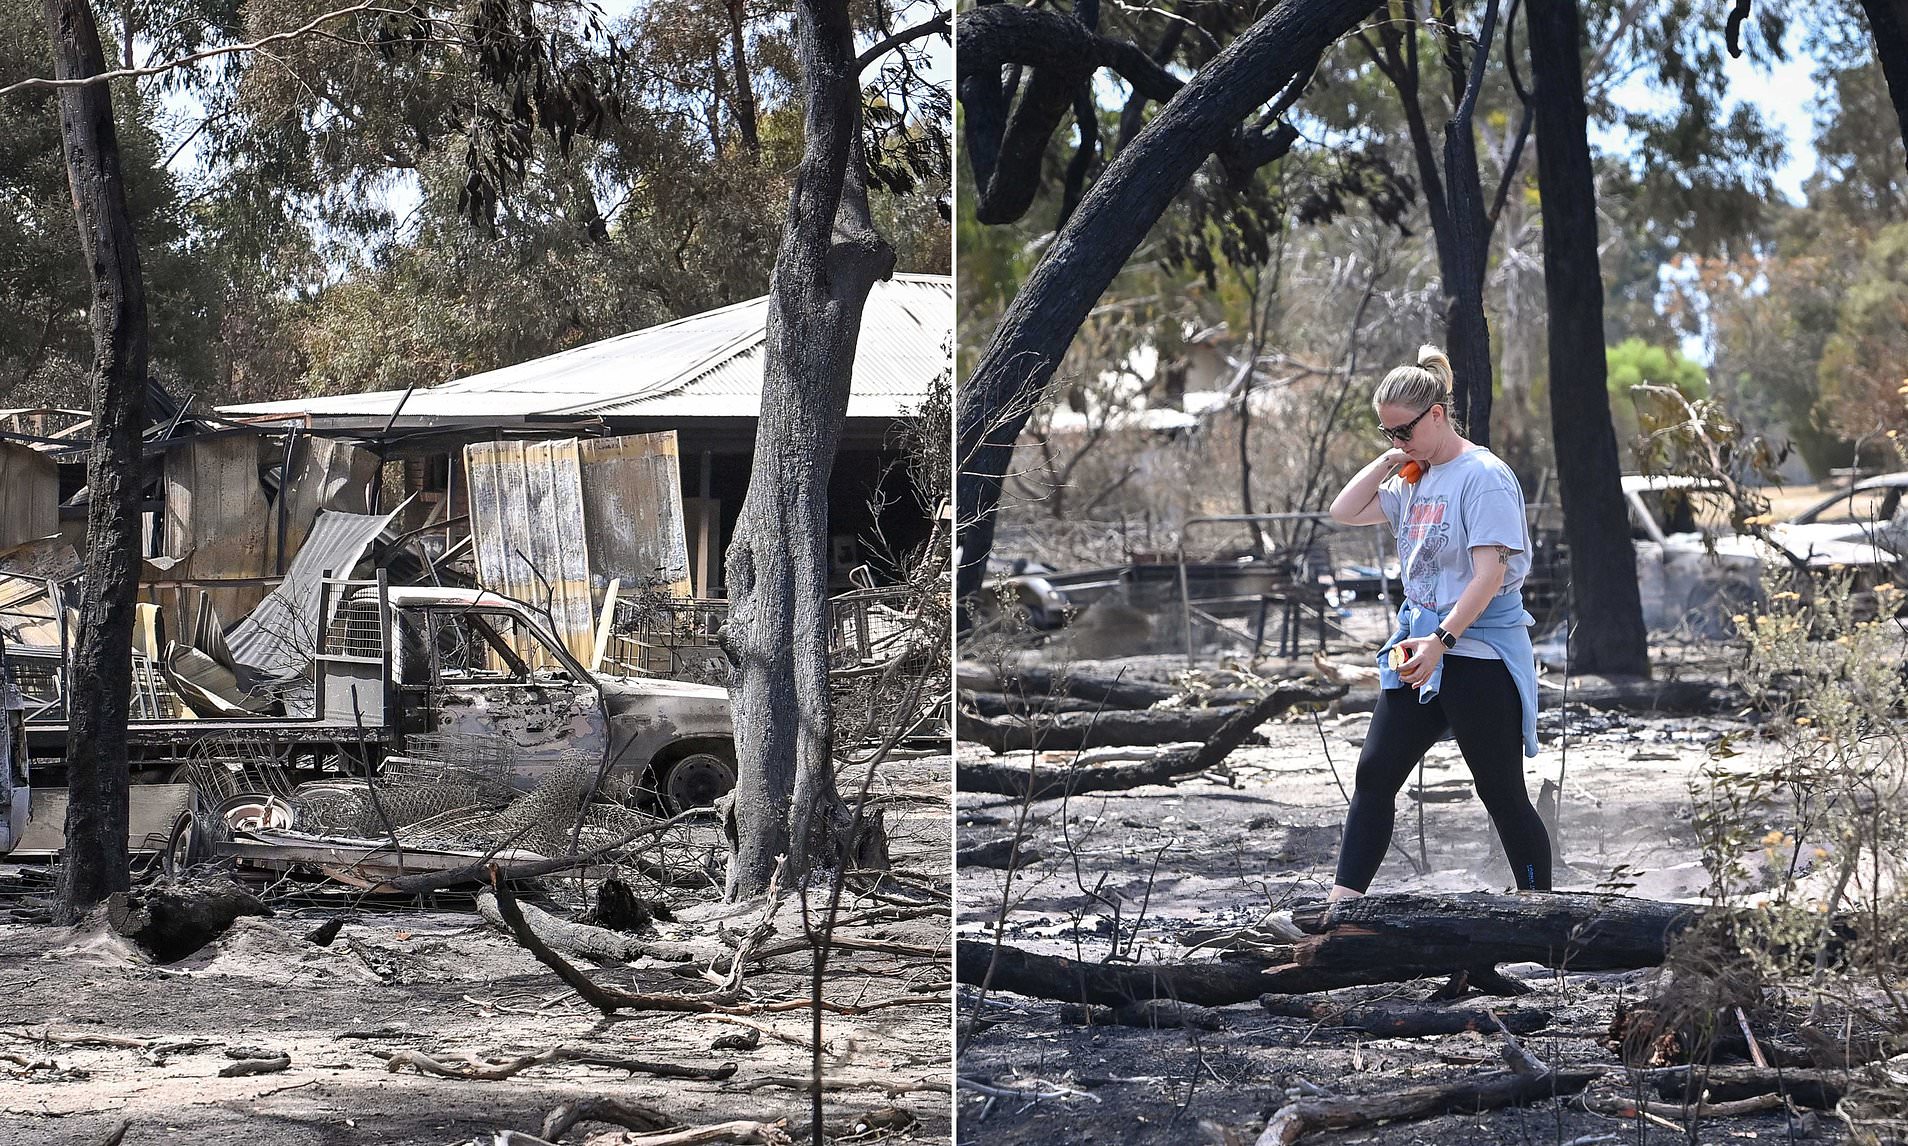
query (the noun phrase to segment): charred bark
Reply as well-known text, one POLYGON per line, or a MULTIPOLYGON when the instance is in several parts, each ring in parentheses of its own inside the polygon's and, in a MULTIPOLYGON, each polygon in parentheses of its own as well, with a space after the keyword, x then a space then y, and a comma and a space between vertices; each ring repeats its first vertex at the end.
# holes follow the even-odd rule
POLYGON ((1478 166, 1473 117, 1497 19, 1499 0, 1489 0, 1467 73, 1462 97, 1444 130, 1444 170, 1450 194, 1451 266, 1445 271, 1443 287, 1447 300, 1447 342, 1455 378, 1456 415, 1468 438, 1480 445, 1489 446, 1493 374, 1489 332, 1482 302, 1490 233, 1478 166))
POLYGON ((1551 1017, 1548 1012, 1534 1008, 1512 1007, 1493 1010, 1479 1005, 1443 1005, 1386 1000, 1351 1005, 1325 997, 1269 994, 1260 997, 1260 1005, 1268 1014, 1312 1020, 1329 1027, 1353 1029, 1388 1038, 1455 1034, 1469 1031, 1495 1035, 1498 1020, 1513 1034, 1527 1034, 1548 1027, 1551 1017))
POLYGON ((967 661, 958 668, 958 684, 964 689, 1030 697, 1062 697, 1109 708, 1144 708, 1179 695, 1179 690, 1168 684, 1075 672, 1059 672, 1035 666, 1012 667, 1003 672, 967 661))
POLYGON ((1581 672, 1648 676, 1648 652, 1627 513, 1620 490, 1620 464, 1608 397, 1597 224, 1580 55, 1581 27, 1576 0, 1527 5, 1527 30, 1533 77, 1532 101, 1539 142, 1537 161, 1542 217, 1553 440, 1571 569, 1571 601, 1577 624, 1570 651, 1574 668, 1581 672))
POLYGON ((1343 904, 1328 931, 1321 903, 1294 912, 1294 921, 1311 935, 1297 943, 1217 961, 1133 965, 1083 962, 965 939, 957 947, 959 982, 1060 1001, 1117 1006, 1148 998, 1175 999, 1211 1007, 1258 1000, 1267 993, 1286 994, 1468 974, 1471 984, 1497 994, 1519 993, 1525 988, 1490 971, 1498 962, 1532 962, 1567 970, 1634 969, 1662 964, 1670 940, 1696 916, 1695 907, 1619 897, 1582 894, 1440 894, 1376 894, 1343 904))
POLYGON ((1384 893, 1342 903, 1328 923, 1323 902, 1293 910, 1296 925, 1316 938, 1296 946, 1294 962, 1326 969, 1381 968, 1399 978, 1424 977, 1511 962, 1533 962, 1555 968, 1580 971, 1630 969, 1660 965, 1666 957, 1669 943, 1697 917, 1696 907, 1626 897, 1575 893, 1464 894, 1384 893))
MULTIPOLYGON (((1115 718, 1114 731, 1125 737, 1158 733, 1160 718, 1179 718, 1166 727, 1167 734, 1182 740, 1206 740, 1200 747, 1164 753, 1149 760, 1058 768, 1041 775, 1036 768, 1007 764, 960 764, 957 777, 958 790, 1051 798, 1088 791, 1121 789, 1168 782, 1203 772, 1223 762, 1259 725, 1300 703, 1329 701, 1343 694, 1347 686, 1298 682, 1285 684, 1251 704, 1233 708, 1166 712, 1098 713, 1099 719, 1115 718), (1202 730, 1207 722, 1218 719, 1210 732, 1193 736, 1187 718, 1199 718, 1202 730), (1130 722, 1143 718, 1148 722, 1133 727, 1130 722)), ((1017 735, 1024 733, 1045 746, 1046 719, 1030 724, 1017 720, 984 722, 986 729, 1017 735)), ((1102 736, 1099 724, 1087 724, 1095 714, 1068 714, 1080 727, 1081 739, 1102 736)), ((962 738, 972 740, 972 719, 961 722, 962 738)))
MULTIPOLYGON (((1176 93, 1092 185, 1004 315, 972 376, 958 389, 957 460, 962 469, 957 498, 961 559, 957 589, 963 597, 978 588, 993 536, 995 510, 1014 445, 1036 401, 1092 305, 1192 174, 1238 130, 1245 118, 1308 69, 1322 51, 1378 6, 1377 0, 1280 0, 1176 93)), ((960 66, 965 70, 980 62, 971 57, 965 30, 974 15, 1006 7, 989 5, 963 15, 959 32, 960 66)), ((982 95, 1004 107, 997 69, 992 92, 977 84, 982 95)), ((966 83, 960 89, 964 114, 973 122, 966 83)), ((969 161, 986 148, 974 142, 970 131, 969 161)))
POLYGON ((723 818, 731 852, 726 893, 732 901, 764 893, 780 856, 788 855, 791 876, 799 883, 814 867, 849 861, 851 816, 835 786, 827 653, 828 483, 847 407, 854 356, 865 302, 875 282, 891 275, 896 257, 871 220, 860 136, 861 94, 847 0, 801 0, 796 17, 804 92, 804 150, 771 283, 763 397, 751 479, 725 565, 732 606, 721 642, 733 668, 731 694, 738 753, 738 782, 723 818))
POLYGON ((1250 960, 1165 964, 1090 963, 1054 956, 1040 955, 1009 946, 996 947, 988 942, 963 939, 957 943, 956 970, 958 982, 1033 997, 1092 1005, 1120 1006, 1151 999, 1169 999, 1201 1006, 1222 1006, 1253 1001, 1266 991, 1262 961, 1250 960))
MULTIPOLYGON (((127 722, 131 691, 131 645, 139 558, 142 469, 141 441, 149 351, 144 285, 127 201, 109 89, 104 82, 59 88, 58 103, 63 149, 81 245, 92 285, 89 315, 94 341, 92 413, 93 437, 86 464, 90 498, 78 644, 71 663, 66 760, 69 796, 55 918, 70 923, 91 906, 129 887, 127 722)), ((86 0, 42 0, 59 80, 80 79, 107 71, 93 12, 86 0)))
POLYGON ((271 910, 249 892, 228 880, 157 888, 134 892, 116 892, 106 899, 107 922, 115 932, 135 942, 158 962, 169 963, 189 956, 223 934, 239 916, 270 916, 271 910))
POLYGON ((760 153, 757 123, 757 106, 750 65, 747 57, 744 19, 746 12, 746 0, 727 0, 726 7, 729 20, 734 88, 731 105, 744 146, 752 157, 760 153))
POLYGON ((1257 1146, 1289 1146, 1307 1133, 1330 1129, 1350 1129, 1388 1121, 1427 1118, 1446 1113, 1474 1114, 1486 1110, 1543 1101, 1578 1093, 1609 1072, 1600 1067, 1559 1067, 1540 1074, 1525 1074, 1512 1071, 1495 1072, 1453 1083, 1419 1086, 1389 1093, 1360 1095, 1340 1098, 1310 1098, 1291 1103, 1277 1111, 1257 1141, 1257 1146))
POLYGON ((1908 141, 1908 0, 1861 0, 1861 6, 1875 41, 1876 51, 1904 139, 1908 141))
MULTIPOLYGON (((1231 706, 1207 709, 1078 711, 1040 715, 1030 720, 1022 717, 982 717, 963 714, 958 723, 958 739, 982 744, 998 754, 1028 749, 1061 751, 1113 746, 1150 746, 1206 740, 1243 710, 1231 706)), ((1023 766, 961 765, 959 788, 971 791, 999 791, 1005 794, 1020 794, 1028 772, 1023 766), (1003 775, 1020 777, 1019 781, 984 779, 1003 775)), ((1166 764, 1160 778, 1171 776, 1171 766, 1166 764)), ((1157 760, 1142 765, 1150 769, 1161 765, 1157 760)), ((1055 776, 1056 789, 1063 783, 1063 775, 1055 776)))

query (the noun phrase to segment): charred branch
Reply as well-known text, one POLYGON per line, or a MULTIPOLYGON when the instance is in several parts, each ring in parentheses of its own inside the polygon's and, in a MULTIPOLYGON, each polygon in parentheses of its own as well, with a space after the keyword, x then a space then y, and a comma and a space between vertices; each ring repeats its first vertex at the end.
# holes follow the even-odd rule
POLYGON ((1391 1001, 1351 1004, 1325 997, 1297 995, 1266 994, 1258 1000, 1267 1014, 1311 1020, 1330 1027, 1360 1030, 1381 1037, 1410 1037, 1454 1034, 1469 1031, 1488 1033, 1498 1030, 1498 1019, 1512 1033, 1527 1034, 1549 1026, 1550 1013, 1536 1008, 1505 1008, 1495 1011, 1479 1005, 1443 1006, 1432 1004, 1391 1001))
POLYGON ((1301 703, 1323 703, 1344 695, 1347 686, 1296 682, 1283 684, 1252 704, 1226 708, 1129 712, 1069 713, 1027 721, 1015 718, 963 720, 960 724, 963 739, 981 739, 991 734, 996 752, 1024 748, 1081 748, 1097 745, 1205 741, 1198 748, 1164 753, 1150 759, 1097 765, 1071 766, 1040 777, 1037 765, 962 763, 958 769, 959 790, 1041 798, 1162 783, 1200 773, 1218 765, 1261 724, 1301 703))
POLYGON ((1414 1087, 1392 1093, 1331 1098, 1309 1098, 1287 1105, 1276 1112, 1257 1141, 1257 1146, 1288 1146, 1310 1132, 1354 1128, 1389 1121, 1425 1118, 1447 1113, 1474 1113, 1577 1094, 1607 1073, 1603 1068, 1558 1068, 1536 1077, 1513 1071, 1498 1072, 1452 1084, 1414 1087))

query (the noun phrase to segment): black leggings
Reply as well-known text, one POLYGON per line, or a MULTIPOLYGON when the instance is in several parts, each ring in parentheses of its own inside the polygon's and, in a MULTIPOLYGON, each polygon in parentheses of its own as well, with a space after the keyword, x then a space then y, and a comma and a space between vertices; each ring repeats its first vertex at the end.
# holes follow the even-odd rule
POLYGON ((1503 661, 1447 654, 1443 661, 1441 688, 1432 700, 1420 704, 1417 690, 1407 687, 1382 691, 1359 760, 1336 876, 1336 883, 1363 893, 1378 869, 1393 832, 1396 796, 1422 757, 1448 728, 1453 732, 1481 798, 1503 842, 1518 889, 1551 890, 1551 847, 1545 826, 1529 800, 1523 777, 1522 707, 1514 681, 1503 661))

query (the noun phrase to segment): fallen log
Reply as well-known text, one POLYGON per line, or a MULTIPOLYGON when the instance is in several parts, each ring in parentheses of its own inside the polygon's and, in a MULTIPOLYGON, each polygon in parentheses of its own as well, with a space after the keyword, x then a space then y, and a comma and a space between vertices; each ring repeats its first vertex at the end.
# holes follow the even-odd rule
POLYGON ((1425 1118, 1448 1113, 1468 1114, 1549 1099, 1553 1096, 1574 1095, 1608 1073, 1607 1068, 1585 1068, 1559 1068, 1534 1076, 1512 1071, 1496 1072, 1449 1084, 1414 1087, 1387 1094, 1370 1094, 1331 1098, 1307 1098, 1288 1104, 1275 1112, 1254 1146, 1287 1146, 1313 1131, 1357 1128, 1385 1121, 1425 1118))
POLYGON ((1010 693, 963 690, 957 696, 964 713, 970 712, 981 717, 1021 717, 1069 712, 1094 712, 1106 707, 1095 702, 1064 697, 1041 696, 1025 697, 1010 693))
POLYGON ((1742 689, 1696 680, 1663 680, 1640 677, 1605 677, 1579 674, 1571 678, 1567 692, 1545 688, 1543 700, 1580 704, 1601 710, 1618 710, 1635 713, 1650 712, 1675 715, 1705 715, 1741 709, 1751 703, 1742 689))
POLYGON ((1846 1070, 1815 1068, 1778 1069, 1739 1065, 1696 1065, 1681 1067, 1659 1068, 1648 1073, 1657 1095, 1668 1102, 1693 1103, 1706 1095, 1709 1102, 1718 1103, 1747 1100, 1770 1094, 1781 1094, 1800 1106, 1832 1111, 1844 1096, 1851 1081, 1860 1077, 1846 1070))
POLYGON ((1613 895, 1532 892, 1479 894, 1384 893, 1340 903, 1329 921, 1322 900, 1294 908, 1293 923, 1315 938, 1295 945, 1293 964, 1340 970, 1377 969, 1392 972, 1386 978, 1365 981, 1395 981, 1493 966, 1504 962, 1532 962, 1563 970, 1622 970, 1661 965, 1672 940, 1698 918, 1696 907, 1613 895))
POLYGON ((957 943, 956 972, 961 983, 1038 998, 1117 1007, 1149 999, 1170 999, 1202 1006, 1222 1006, 1255 1000, 1265 989, 1262 960, 1138 964, 1086 963, 1062 957, 1042 955, 1003 945, 997 949, 991 942, 963 939, 957 943))
POLYGON ((1258 1000, 1263 993, 1300 994, 1351 986, 1463 975, 1463 983, 1493 994, 1522 994, 1527 988, 1494 970, 1499 962, 1533 962, 1564 970, 1622 970, 1661 965, 1671 939, 1696 918, 1695 907, 1622 897, 1571 893, 1464 894, 1389 893, 1341 903, 1328 928, 1322 902, 1296 907, 1292 919, 1308 935, 1292 945, 1264 949, 1249 958, 1144 965, 1083 963, 1002 946, 997 959, 993 943, 962 939, 956 952, 960 982, 979 986, 993 968, 989 988, 1062 1001, 1116 1006, 1148 998, 1175 998, 1212 1007, 1258 1000))
POLYGON ((288 1070, 292 1061, 288 1054, 281 1053, 272 1057, 239 1059, 222 1068, 217 1074, 223 1078, 240 1077, 281 1072, 288 1070))
POLYGON ((979 867, 1005 870, 1011 866, 1023 866, 1039 862, 1043 855, 1026 839, 1021 839, 1016 849, 1016 840, 1010 836, 978 842, 958 848, 955 855, 956 867, 979 867))
POLYGON ((534 1066, 552 1063, 576 1063, 667 1078, 725 1081, 736 1073, 737 1063, 728 1062, 716 1067, 696 1067, 673 1063, 653 1062, 607 1055, 588 1047, 558 1046, 535 1053, 504 1060, 477 1060, 465 1056, 462 1061, 447 1062, 419 1051, 407 1049, 390 1052, 371 1052, 385 1061, 386 1070, 396 1074, 406 1065, 422 1073, 457 1079, 494 1081, 507 1079, 534 1066))
POLYGON ((962 690, 1003 694, 1019 697, 1052 697, 1082 701, 1095 708, 1120 709, 1145 708, 1178 695, 1180 690, 1170 685, 1150 681, 1066 671, 1059 672, 1035 666, 1013 667, 1004 672, 973 662, 962 662, 957 668, 957 684, 962 690))
POLYGON ((1226 1024, 1218 1012, 1210 1008, 1168 999, 1150 999, 1117 1007, 1087 1006, 1080 1004, 1068 1004, 1062 1008, 1059 1017, 1062 1023, 1089 1026, 1125 1026, 1149 1029, 1169 1029, 1187 1027, 1211 1031, 1222 1030, 1226 1024))
MULTIPOLYGON (((1037 763, 962 761, 957 768, 958 790, 1020 797, 1055 798, 1090 791, 1120 790, 1151 784, 1162 784, 1199 774, 1221 763, 1261 724, 1301 703, 1328 701, 1344 694, 1346 686, 1299 681, 1285 682, 1250 705, 1233 708, 1190 710, 1178 713, 1102 714, 1098 716, 1197 717, 1202 733, 1177 738, 1204 741, 1199 747, 1161 753, 1148 759, 1055 768, 1042 773, 1037 763)), ((1020 731, 1033 735, 1039 730, 1019 722, 1020 731)), ((1096 727, 1092 734, 1095 743, 1115 743, 1100 740, 1101 731, 1096 727)), ((960 721, 964 739, 965 731, 972 721, 960 721)))
MULTIPOLYGON (((1490 1010, 1480 1006, 1441 1006, 1419 1003, 1382 1001, 1355 1005, 1316 996, 1266 994, 1258 1000, 1267 1014, 1313 1020, 1329 1027, 1354 1029, 1385 1037, 1411 1037, 1454 1034, 1469 1031, 1492 1033, 1499 1028, 1490 1010)), ((1495 1015, 1510 1032, 1523 1035, 1545 1028, 1551 1020, 1548 1012, 1533 1008, 1512 1007, 1498 1010, 1495 1015)))
POLYGON ((170 963, 189 956, 223 934, 238 917, 272 915, 271 909, 256 897, 230 880, 211 880, 112 893, 105 905, 107 921, 112 930, 137 944, 157 962, 170 963))
POLYGON ((1196 708, 1165 710, 1111 710, 1042 714, 1032 718, 971 716, 963 713, 957 723, 958 740, 980 743, 998 754, 1029 749, 1062 751, 1104 746, 1157 745, 1204 741, 1239 710, 1234 706, 1215 708, 1196 708))

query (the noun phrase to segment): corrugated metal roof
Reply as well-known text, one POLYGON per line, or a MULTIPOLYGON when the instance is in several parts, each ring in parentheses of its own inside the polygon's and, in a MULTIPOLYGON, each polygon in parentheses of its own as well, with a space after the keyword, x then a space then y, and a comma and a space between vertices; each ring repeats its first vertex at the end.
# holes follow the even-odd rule
MULTIPOLYGON (((490 422, 553 417, 652 416, 686 418, 755 416, 759 411, 768 296, 416 391, 404 403, 398 424, 415 426, 448 420, 490 422)), ((887 419, 917 407, 946 368, 953 313, 952 280, 949 276, 901 275, 875 285, 864 313, 848 416, 887 419)), ((224 407, 227 416, 389 417, 403 395, 400 390, 224 407)))
POLYGON ((225 638, 234 660, 271 680, 302 671, 309 662, 322 623, 329 618, 318 618, 321 579, 328 570, 335 577, 346 578, 397 513, 398 508, 386 514, 370 515, 320 511, 306 540, 293 559, 282 583, 228 633, 225 638))

